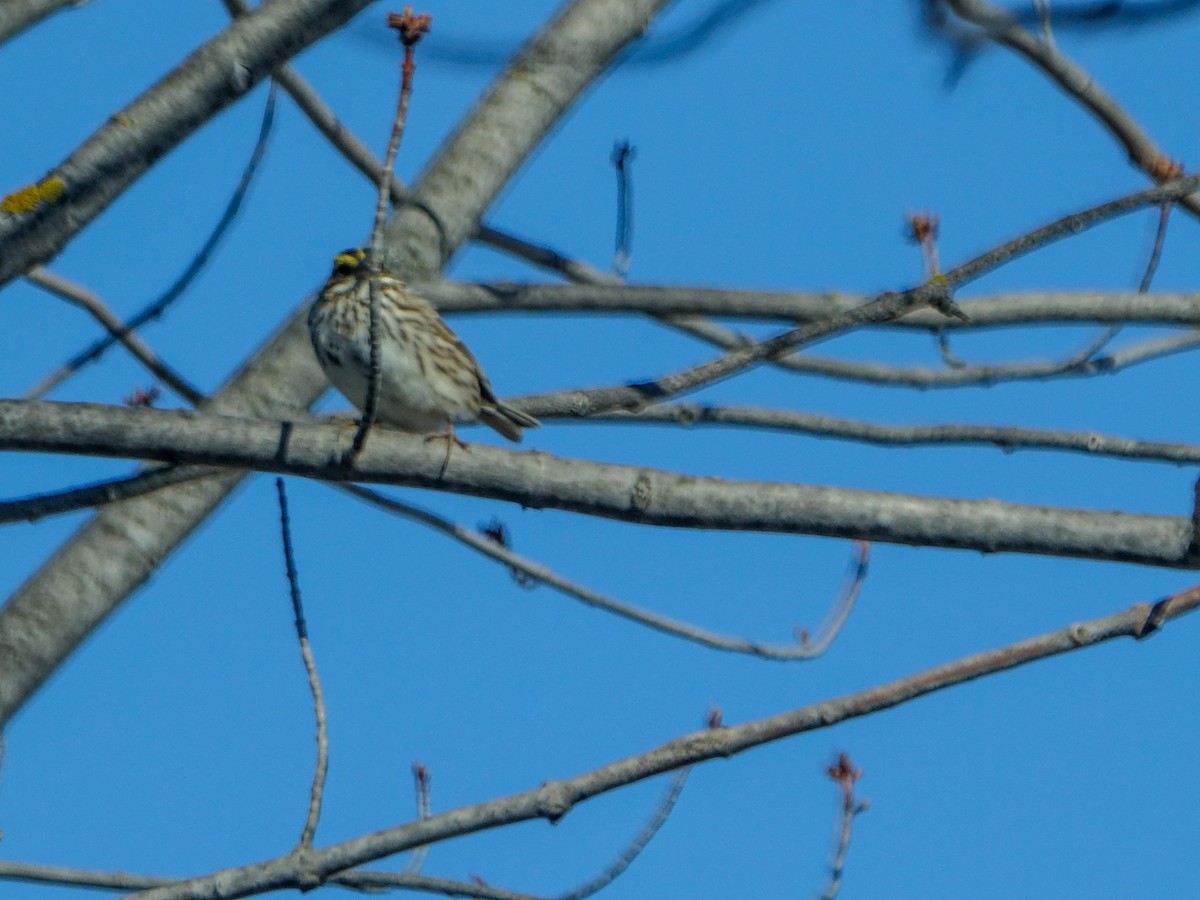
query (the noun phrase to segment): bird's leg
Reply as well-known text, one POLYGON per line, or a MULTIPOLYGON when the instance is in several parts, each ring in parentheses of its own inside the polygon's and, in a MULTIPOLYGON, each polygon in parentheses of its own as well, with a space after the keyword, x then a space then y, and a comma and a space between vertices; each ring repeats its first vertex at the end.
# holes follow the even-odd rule
POLYGON ((453 422, 447 422, 446 428, 441 432, 425 435, 425 442, 433 440, 442 439, 446 441, 446 454, 438 475, 439 479, 443 477, 448 466, 453 446, 457 445, 469 453, 469 447, 467 443, 458 438, 455 434, 453 422))

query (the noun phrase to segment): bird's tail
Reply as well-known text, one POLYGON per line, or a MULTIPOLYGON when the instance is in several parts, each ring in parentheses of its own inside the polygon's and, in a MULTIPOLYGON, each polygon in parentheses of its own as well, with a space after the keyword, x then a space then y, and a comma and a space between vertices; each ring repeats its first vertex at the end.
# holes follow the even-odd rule
POLYGON ((490 427, 509 440, 518 443, 522 441, 522 429, 540 427, 538 420, 521 411, 497 401, 494 405, 483 406, 478 414, 479 421, 490 427))

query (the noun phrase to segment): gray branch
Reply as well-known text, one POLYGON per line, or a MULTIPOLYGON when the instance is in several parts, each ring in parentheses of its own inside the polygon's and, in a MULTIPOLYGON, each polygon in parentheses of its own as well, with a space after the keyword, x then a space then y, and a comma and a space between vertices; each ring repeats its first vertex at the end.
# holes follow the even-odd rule
POLYGON ((480 553, 506 565, 512 571, 549 586, 588 605, 620 616, 634 622, 712 649, 752 655, 765 659, 794 661, 815 659, 825 653, 846 622, 854 606, 866 572, 865 558, 860 558, 847 587, 829 611, 826 621, 813 638, 788 645, 775 645, 724 635, 617 600, 567 579, 546 566, 521 556, 488 537, 455 524, 435 514, 355 484, 343 484, 339 489, 379 508, 441 532, 480 553))
POLYGON ((79 0, 6 0, 0 7, 0 44, 19 34, 50 15, 60 11, 66 7, 78 5, 79 0))
MULTIPOLYGON (((818 321, 868 303, 872 298, 840 292, 781 292, 658 285, 467 283, 430 280, 413 286, 445 313, 571 312, 703 316, 801 322, 818 321)), ((959 306, 971 318, 969 323, 929 310, 918 310, 892 322, 881 323, 882 327, 925 330, 977 330, 983 327, 1062 324, 1140 324, 1200 327, 1200 294, 1152 294, 1080 292, 1032 292, 959 301, 959 306)))
POLYGON ((342 25, 369 4, 372 0, 267 0, 252 14, 245 16, 191 54, 180 66, 118 113, 44 178, 40 185, 55 184, 62 189, 44 192, 45 201, 27 213, 0 215, 0 286, 52 258, 77 234, 149 168, 211 118, 248 92, 276 66, 342 25))
MULTIPOLYGON (((635 412, 613 412, 571 422, 671 424, 687 427, 710 425, 734 426, 844 439, 889 446, 943 445, 989 445, 1005 451, 1020 449, 1057 450, 1128 460, 1188 465, 1200 463, 1200 445, 1180 442, 1147 441, 1092 432, 1078 432, 1028 428, 1016 426, 949 424, 941 425, 887 425, 816 414, 754 407, 724 406, 685 403, 655 406, 635 412)), ((555 421, 548 416, 543 423, 555 421)))
MULTIPOLYGON (((1200 333, 1188 331, 1091 358, 1076 350, 1064 358, 986 365, 965 365, 957 368, 905 367, 824 357, 806 353, 794 353, 769 360, 770 365, 785 371, 869 384, 927 389, 998 384, 1002 382, 1064 378, 1082 378, 1114 374, 1122 369, 1192 349, 1200 342, 1200 333)), ((667 322, 674 328, 731 353, 741 350, 753 343, 751 339, 711 320, 678 317, 667 322)), ((542 417, 553 415, 549 410, 540 409, 536 414, 542 417)))
MULTIPOLYGON (((517 452, 476 443, 446 462, 444 448, 417 435, 374 429, 353 471, 347 473, 342 463, 348 435, 340 425, 303 421, 272 421, 180 411, 0 400, 0 449, 92 454, 259 470, 335 481, 346 480, 424 488, 512 502, 527 508, 565 510, 643 525, 816 535, 987 552, 1014 552, 1128 562, 1178 568, 1200 568, 1200 551, 1192 547, 1192 523, 1185 518, 1012 504, 994 500, 962 500, 786 483, 740 481, 560 458, 539 452, 517 452)), ((11 687, 0 678, 0 701, 11 687)), ((173 488, 145 499, 173 495, 173 488)))
MULTIPOLYGON (((1120 104, 1091 74, 1061 52, 1052 41, 1042 40, 1023 28, 1007 10, 983 0, 945 0, 958 16, 982 29, 989 38, 1019 54, 1040 70, 1089 113, 1108 131, 1127 153, 1129 161, 1158 182, 1169 176, 1170 162, 1152 138, 1120 104)), ((1186 196, 1179 199, 1180 205, 1196 216, 1200 216, 1200 197, 1186 196)))

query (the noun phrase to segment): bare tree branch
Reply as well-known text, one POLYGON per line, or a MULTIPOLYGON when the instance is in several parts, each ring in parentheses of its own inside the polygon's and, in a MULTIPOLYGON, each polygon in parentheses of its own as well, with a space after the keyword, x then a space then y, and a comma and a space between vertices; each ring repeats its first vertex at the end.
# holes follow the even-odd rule
MULTIPOLYGON (((413 284, 414 289, 446 314, 555 312, 570 313, 639 313, 664 316, 705 316, 801 322, 822 320, 870 302, 870 298, 839 292, 779 292, 641 284, 599 283, 580 278, 581 284, 468 283, 448 281, 429 281, 413 284)), ((1200 327, 1200 305, 1195 294, 1159 294, 1076 292, 1006 294, 957 301, 972 321, 965 323, 930 310, 918 310, 880 326, 890 329, 933 331, 971 331, 1000 326, 1099 324, 1138 324, 1200 327)))
MULTIPOLYGON (((109 455, 237 467, 335 481, 348 480, 418 487, 514 502, 528 508, 555 508, 645 525, 804 534, 991 552, 1016 552, 1119 561, 1179 568, 1200 567, 1200 548, 1192 547, 1192 523, 1186 518, 1009 504, 994 500, 959 500, 775 482, 754 482, 685 475, 658 470, 559 458, 540 452, 518 452, 476 443, 446 465, 444 452, 418 436, 380 428, 375 431, 352 472, 342 466, 346 431, 339 425, 292 421, 279 422, 180 411, 0 400, 0 449, 109 455)), ((0 678, 0 699, 7 685, 0 678)))
POLYGON ((22 193, 21 211, 0 216, 0 286, 50 259, 150 167, 212 117, 248 92, 278 64, 331 32, 369 4, 372 0, 268 0, 196 51, 157 84, 119 112, 36 185, 22 193))
MULTIPOLYGON (((361 140, 343 124, 310 84, 290 66, 285 64, 273 71, 272 76, 289 95, 310 121, 353 166, 375 184, 380 181, 383 164, 361 140)), ((615 277, 544 247, 522 239, 510 233, 480 224, 473 235, 473 239, 493 248, 513 255, 539 267, 553 271, 573 280, 591 283, 620 283, 615 277)), ((390 197, 394 205, 412 202, 412 193, 393 175, 390 184, 390 197)), ((243 0, 223 0, 232 15, 241 15, 250 9, 243 0)))
POLYGON ((739 406, 714 406, 690 403, 656 406, 634 412, 612 412, 582 420, 568 419, 570 423, 673 424, 682 426, 729 425, 852 440, 881 445, 989 445, 1005 451, 1022 449, 1039 450, 1059 450, 1134 461, 1186 464, 1200 463, 1200 445, 1150 441, 1114 436, 1096 432, 1077 432, 990 425, 885 425, 817 414, 739 406))
POLYGON ((154 492, 166 487, 183 483, 216 472, 210 467, 156 466, 132 475, 59 491, 0 501, 0 523, 23 521, 34 522, 45 517, 108 504, 154 492))
POLYGON ((404 36, 403 26, 392 22, 393 17, 401 20, 414 17, 410 5, 403 14, 388 14, 388 27, 400 29, 404 46, 404 58, 400 67, 401 79, 397 106, 377 187, 375 208, 369 241, 367 258, 369 302, 368 332, 369 356, 366 394, 352 444, 344 460, 349 467, 361 451, 376 416, 381 380, 380 294, 379 275, 382 267, 383 249, 383 232, 388 213, 391 185, 394 179, 394 167, 405 128, 411 99, 415 69, 415 45, 429 29, 431 17, 424 15, 423 30, 419 28, 411 41, 404 36))
MULTIPOLYGON (((114 341, 122 344, 148 371, 182 398, 195 405, 204 399, 204 395, 162 361, 152 349, 97 296, 81 286, 40 267, 30 272, 26 277, 28 281, 62 298, 83 309, 102 325, 114 341)), ((57 370, 27 392, 26 399, 40 399, 78 368, 68 365, 57 370)))
MULTIPOLYGON (((982 0, 945 0, 946 4, 960 17, 981 28, 993 40, 1015 51, 1038 68, 1095 117, 1126 150, 1130 162, 1157 181, 1172 177, 1176 167, 1150 137, 1113 97, 1102 88, 1095 78, 1061 52, 1053 43, 1040 40, 1022 27, 1008 12, 982 0)), ((1185 196, 1177 200, 1194 215, 1200 215, 1200 198, 1185 196)))
MULTIPOLYGON (((904 367, 823 357, 807 354, 795 354, 770 361, 771 365, 788 371, 849 381, 897 387, 913 387, 923 389, 987 386, 1008 382, 1071 378, 1084 378, 1113 374, 1127 368, 1193 349, 1200 344, 1200 333, 1194 332, 1149 340, 1102 355, 1096 355, 1120 329, 1115 326, 1079 350, 1062 359, 990 364, 971 364, 956 359, 951 363, 943 346, 943 356, 953 366, 948 370, 921 366, 904 367)), ((683 323, 676 321, 676 328, 730 352, 752 344, 749 338, 714 323, 698 321, 683 323)), ((542 418, 552 417, 552 413, 543 412, 542 418)))
POLYGON ((654 837, 671 814, 691 771, 690 767, 680 770, 672 780, 658 807, 643 828, 626 849, 600 874, 575 890, 558 896, 553 900, 580 900, 593 895, 606 887, 627 870, 654 837))
POLYGON ((590 606, 604 610, 661 632, 719 650, 742 653, 773 660, 808 660, 822 655, 837 636, 852 610, 865 577, 866 565, 865 555, 860 551, 850 579, 833 604, 825 627, 819 629, 815 637, 795 645, 772 645, 723 635, 613 599, 569 580, 543 565, 518 555, 494 540, 448 521, 433 513, 357 485, 340 485, 339 489, 377 507, 434 529, 534 580, 547 585, 590 606))
POLYGON ((320 816, 328 768, 329 751, 327 727, 327 714, 323 690, 308 635, 291 535, 289 511, 284 480, 277 477, 276 482, 286 574, 294 617, 294 622, 303 662, 313 700, 317 755, 306 820, 297 847, 303 851, 311 848, 320 816))
MULTIPOLYGON (((1062 359, 990 364, 960 364, 948 370, 923 366, 905 367, 833 358, 804 353, 795 353, 767 361, 771 366, 789 372, 884 386, 926 389, 944 389, 1057 378, 1082 378, 1113 374, 1119 370, 1189 350, 1200 344, 1200 334, 1192 330, 1186 334, 1151 340, 1100 356, 1091 355, 1109 339, 1107 334, 1062 359)), ((738 351, 754 344, 748 336, 707 320, 674 318, 669 324, 681 331, 729 352, 738 351)), ((553 418, 561 411, 543 408, 537 415, 541 418, 553 418)))
POLYGON ((838 784, 841 794, 840 824, 838 831, 837 847, 831 868, 830 881, 822 895, 820 900, 834 900, 839 894, 843 881, 846 861, 855 817, 868 807, 868 803, 857 801, 854 794, 854 787, 862 775, 861 770, 856 769, 848 754, 841 752, 836 763, 827 769, 827 775, 838 784))
MULTIPOLYGON (((309 889, 325 881, 370 888, 373 875, 346 871, 360 865, 443 840, 537 818, 558 821, 577 804, 615 789, 708 760, 727 758, 765 744, 885 710, 962 683, 1123 637, 1142 639, 1161 629, 1166 623, 1200 608, 1200 586, 1150 604, 1140 603, 1123 612, 1081 623, 991 651, 983 652, 873 688, 737 726, 711 728, 674 739, 656 749, 618 761, 567 780, 547 782, 540 788, 408 823, 303 854, 293 853, 257 864, 172 883, 115 873, 96 873, 0 861, 0 878, 142 890, 139 900, 225 900, 285 889, 309 889)), ((434 882, 421 876, 383 875, 376 886, 434 882)), ((510 900, 514 895, 480 891, 473 894, 510 900)))
POLYGON ((78 0, 6 0, 0 7, 0 45, 36 24, 43 19, 70 6, 78 6, 78 0))
MULTIPOLYGON (((636 412, 613 412, 582 419, 567 419, 572 424, 670 424, 684 427, 705 426, 732 426, 798 433, 884 445, 988 445, 1007 452, 1017 450, 1055 450, 1141 462, 1184 464, 1200 463, 1200 445, 1178 442, 1158 442, 1108 435, 1098 432, 1074 432, 991 425, 884 425, 828 416, 784 410, 688 403, 655 406, 636 412)), ((29 521, 138 496, 213 473, 211 467, 166 466, 81 487, 0 502, 0 522, 29 521)), ((538 564, 526 560, 529 576, 538 577, 538 564)), ((522 568, 515 559, 504 559, 506 565, 522 568)), ((479 536, 463 529, 473 540, 479 536)))
MULTIPOLYGON (((422 764, 418 762, 412 765, 412 770, 417 803, 417 819, 428 819, 432 814, 430 775, 429 770, 422 764)), ((406 866, 404 874, 409 875, 419 874, 428 856, 429 846, 422 846, 414 849, 406 866)))
POLYGON ((393 890, 410 890, 483 900, 541 900, 531 895, 511 891, 475 881, 469 883, 408 873, 394 873, 371 870, 352 870, 329 878, 329 883, 365 892, 374 893, 393 890))

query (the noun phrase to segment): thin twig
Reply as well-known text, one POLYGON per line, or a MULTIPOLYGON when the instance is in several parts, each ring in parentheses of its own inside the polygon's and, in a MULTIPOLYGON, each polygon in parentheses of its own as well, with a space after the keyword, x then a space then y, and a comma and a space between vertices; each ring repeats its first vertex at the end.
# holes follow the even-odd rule
POLYGON ((118 501, 140 496, 215 472, 210 467, 165 465, 152 467, 134 474, 58 491, 7 500, 0 500, 0 524, 18 521, 35 522, 46 517, 104 505, 118 501))
POLYGON ((858 542, 847 579, 814 639, 801 630, 798 645, 773 645, 726 636, 613 599, 564 578, 545 566, 517 554, 493 540, 442 518, 433 513, 355 484, 336 484, 334 488, 387 511, 432 528, 501 563, 584 603, 670 635, 714 649, 781 661, 810 660, 826 652, 847 620, 856 602, 867 571, 866 542, 858 542))
MULTIPOLYGON (((1138 293, 1143 295, 1148 292, 1160 262, 1171 211, 1175 204, 1171 202, 1165 202, 1160 206, 1155 238, 1147 264, 1138 288, 1138 293)), ((1112 373, 1117 367, 1113 355, 1097 359, 1097 353, 1120 333, 1122 325, 1113 325, 1100 335, 1093 349, 1079 360, 1079 370, 1090 369, 1095 372, 1112 373)), ((1128 360, 1128 350, 1141 350, 1143 355, 1138 357, 1138 361, 1164 356, 1177 350, 1175 341, 1155 341, 1142 344, 1122 352, 1128 360)), ((1047 5, 1045 25, 1049 36, 1049 10, 1047 5)), ((1065 368, 1062 374, 1074 373, 1074 368, 1065 368)), ((1189 342, 1185 345, 1189 347, 1193 345, 1189 342)))
POLYGON ((1166 202, 1160 207, 1155 237, 1150 256, 1138 290, 1140 294, 1147 294, 1158 267, 1163 249, 1171 212, 1175 204, 1170 202, 1166 202))
POLYGON ((947 282, 954 287, 973 281, 1013 260, 1058 241, 1135 211, 1173 201, 1181 202, 1200 187, 1200 174, 1168 180, 1160 185, 1113 200, 1065 217, 1005 242, 946 273, 947 282))
POLYGON ((1188 351, 1200 345, 1200 331, 1192 331, 1184 334, 1143 342, 1095 359, 1091 363, 1098 371, 1109 374, 1152 360, 1156 360, 1174 354, 1188 351))
POLYGON ((560 895, 554 900, 583 900, 605 888, 628 869, 654 837, 673 811, 691 770, 688 766, 682 769, 676 774, 655 811, 638 834, 630 844, 610 866, 596 877, 580 887, 568 893, 560 895))
POLYGON ((316 728, 317 759, 310 795, 310 802, 305 824, 297 848, 303 850, 311 849, 321 810, 328 765, 328 751, 327 716, 322 686, 309 640, 295 564, 284 478, 277 478, 276 483, 280 513, 282 539, 289 590, 295 618, 295 626, 314 704, 316 728))
POLYGON ((835 764, 826 769, 828 777, 839 785, 841 796, 841 806, 837 845, 830 873, 830 882, 823 894, 821 900, 835 900, 840 891, 844 876, 845 862, 851 838, 854 818, 869 807, 868 801, 858 801, 854 794, 855 785, 862 775, 862 771, 855 768, 848 754, 841 752, 835 764))
POLYGON ((868 573, 871 545, 868 541, 859 540, 855 542, 855 551, 835 602, 828 610, 824 619, 815 632, 815 637, 805 629, 800 629, 798 633, 801 643, 814 658, 826 652, 849 618, 868 573))
MULTIPOLYGON (((1010 12, 983 0, 945 0, 946 4, 961 18, 979 27, 992 40, 1018 53, 1048 76, 1064 91, 1079 102, 1122 146, 1131 162, 1151 177, 1159 181, 1171 176, 1172 166, 1153 140, 1117 101, 1102 88, 1097 80, 1079 65, 1064 55, 1052 42, 1041 40, 1022 27, 1010 12)), ((1174 198, 1194 215, 1200 215, 1200 198, 1185 196, 1174 198)))
MULTIPOLYGON (((417 816, 418 820, 428 819, 432 815, 431 804, 431 780, 429 771, 427 767, 418 762, 413 764, 412 769, 416 798, 417 816)), ((405 870, 405 875, 415 875, 419 874, 428 856, 429 846, 425 845, 414 849, 405 870)))
MULTIPOLYGON (((288 63, 284 63, 272 71, 272 77, 292 99, 309 120, 351 164, 370 179, 373 184, 380 183, 383 164, 373 154, 369 147, 346 127, 310 84, 288 63)), ((252 8, 243 0, 221 0, 230 16, 235 19, 250 13, 252 8)), ((396 180, 393 173, 390 186, 393 203, 409 198, 409 191, 396 180)))
POLYGON ((926 277, 930 278, 940 273, 941 268, 937 242, 940 230, 940 218, 932 213, 911 213, 906 216, 909 239, 921 247, 926 277))
MULTIPOLYGON (((402 873, 351 870, 331 875, 326 881, 346 888, 373 893, 391 889, 404 889, 456 896, 467 896, 492 900, 539 900, 532 895, 510 891, 478 883, 467 883, 423 876, 409 869, 402 873)), ((19 880, 37 883, 129 891, 138 891, 175 884, 178 880, 119 873, 81 870, 0 860, 0 880, 19 880)), ((691 769, 684 769, 676 774, 653 815, 629 846, 603 873, 584 886, 553 900, 582 900, 611 883, 629 867, 666 821, 677 801, 691 769)), ((427 819, 430 813, 425 809, 419 818, 427 819)), ((415 849, 414 855, 427 847, 415 849)))
MULTIPOLYGON (((1007 452, 1018 450, 1056 450, 1131 461, 1190 465, 1200 463, 1200 444, 1146 441, 1089 431, 1063 431, 992 425, 887 425, 802 412, 751 407, 682 403, 657 406, 634 412, 612 412, 588 418, 582 422, 637 424, 670 424, 683 427, 706 426, 735 426, 783 432, 794 432, 881 445, 988 445, 1007 452)), ((561 420, 574 424, 580 420, 561 420)))
MULTIPOLYGON (((989 365, 972 365, 960 360, 955 368, 903 367, 839 359, 804 353, 791 354, 769 361, 769 365, 786 371, 863 383, 924 389, 942 389, 996 384, 1008 382, 1084 377, 1113 373, 1121 369, 1183 351, 1195 346, 1195 330, 1165 339, 1155 339, 1103 356, 1088 356, 1099 351, 1119 329, 1113 326, 1082 349, 1061 360, 1037 360, 989 365)), ((693 318, 686 323, 676 320, 668 323, 681 331, 715 346, 730 351, 752 345, 752 338, 716 323, 693 318)), ((526 409, 539 418, 552 418, 556 412, 540 407, 526 409)), ((533 398, 522 398, 521 404, 530 403, 533 398)), ((541 395, 537 400, 539 404, 547 402, 541 395)))
POLYGON ((0 880, 90 888, 113 891, 140 891, 173 884, 179 879, 136 875, 126 872, 110 872, 77 869, 4 860, 0 860, 0 880))
MULTIPOLYGON (((1106 366, 1094 365, 1096 355, 1120 333, 1122 326, 1114 325, 1106 329, 1077 351, 1060 361, 1036 361, 1032 362, 984 365, 968 363, 951 350, 949 334, 939 331, 935 337, 940 356, 954 374, 952 378, 940 380, 932 384, 922 384, 923 387, 938 386, 943 387, 982 384, 990 385, 1002 382, 1052 378, 1064 375, 1092 375, 1111 372, 1106 366)), ((897 380, 905 379, 907 373, 925 372, 929 370, 896 368, 891 371, 897 380)), ((909 378, 921 377, 914 374, 908 374, 909 378)))
POLYGON ((336 874, 326 880, 330 883, 362 892, 375 894, 398 890, 419 891, 453 897, 466 897, 475 900, 543 900, 535 896, 495 887, 474 879, 468 882, 411 874, 356 869, 336 874))
POLYGON ((401 67, 401 84, 398 102, 379 181, 367 261, 369 293, 369 379, 361 417, 349 451, 345 458, 345 464, 350 467, 361 452, 376 414, 381 377, 379 276, 383 259, 383 238, 393 171, 401 140, 405 129, 415 73, 415 46, 429 29, 430 16, 413 16, 411 7, 406 7, 403 14, 388 14, 388 27, 398 30, 404 47, 404 57, 401 67))
POLYGON ((577 284, 619 286, 623 281, 614 275, 602 271, 586 263, 567 256, 547 246, 518 237, 509 232, 501 231, 486 225, 479 225, 473 239, 492 248, 515 256, 530 264, 556 273, 577 284))
POLYGON ((1042 40, 1050 46, 1054 48, 1055 44, 1052 21, 1051 0, 1034 0, 1035 12, 1039 21, 1039 25, 1042 35, 1042 40))
POLYGON ((633 194, 631 168, 631 163, 636 154, 628 140, 615 144, 611 158, 616 172, 617 182, 617 207, 615 249, 612 269, 620 279, 624 279, 628 274, 631 262, 633 221, 633 194))
POLYGON ((934 334, 936 346, 943 361, 949 369, 960 370, 968 368, 970 364, 957 355, 953 350, 950 344, 949 335, 944 331, 939 331, 934 334))
POLYGON ((251 157, 242 174, 233 194, 215 228, 185 270, 165 292, 126 321, 117 332, 99 340, 74 356, 27 394, 27 399, 40 399, 85 366, 101 358, 107 350, 147 322, 161 317, 165 310, 182 295, 205 266, 238 214, 263 157, 274 120, 276 86, 271 83, 259 133, 251 157))
MULTIPOLYGON (((181 397, 193 405, 199 404, 204 398, 203 394, 163 361, 128 324, 123 322, 101 298, 81 286, 38 266, 25 276, 29 282, 50 292, 85 310, 104 328, 114 340, 121 343, 147 370, 181 397)), ((77 370, 68 365, 61 368, 25 393, 25 399, 39 399, 77 370)))

